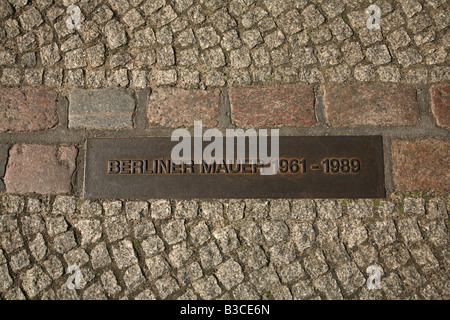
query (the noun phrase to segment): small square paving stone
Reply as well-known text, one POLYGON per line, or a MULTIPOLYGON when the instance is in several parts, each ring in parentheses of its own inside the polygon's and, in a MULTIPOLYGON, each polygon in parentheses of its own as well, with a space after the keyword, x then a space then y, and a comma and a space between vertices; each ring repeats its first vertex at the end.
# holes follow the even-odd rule
POLYGON ((129 220, 138 220, 142 218, 144 218, 148 216, 149 209, 149 205, 147 202, 143 201, 127 201, 125 205, 125 211, 126 215, 129 220))
POLYGON ((149 289, 147 289, 138 294, 134 299, 135 300, 147 300, 145 301, 152 300, 156 300, 156 297, 154 293, 149 289))
POLYGON ((122 201, 106 201, 104 202, 103 203, 103 209, 105 213, 106 216, 113 216, 119 214, 122 209, 122 201))
POLYGON ((250 282, 254 285, 260 295, 266 292, 279 285, 280 285, 280 280, 273 266, 269 266, 259 270, 253 271, 250 275, 250 282))
POLYGON ((439 263, 437 259, 433 253, 428 245, 422 243, 418 245, 414 246, 413 246, 409 249, 413 258, 423 271, 425 273, 430 273, 434 270, 435 270, 439 267, 439 263))
POLYGON ((76 248, 63 255, 66 262, 69 267, 73 265, 77 266, 81 266, 89 262, 89 257, 85 250, 81 248, 76 248))
POLYGON ((166 299, 166 298, 180 289, 178 284, 176 280, 172 277, 166 277, 155 282, 155 286, 157 287, 159 294, 159 295, 162 299, 166 299))
POLYGON ((101 275, 101 280, 104 288, 108 295, 113 295, 121 291, 121 288, 118 284, 117 279, 114 274, 112 270, 108 270, 101 275))
POLYGON ((358 250, 352 253, 353 259, 354 262, 362 269, 364 269, 378 261, 378 257, 379 253, 375 247, 369 244, 364 244, 359 246, 358 250))
POLYGON ((304 300, 313 295, 314 293, 314 287, 311 282, 310 280, 301 280, 292 286, 292 291, 293 299, 298 300, 304 300))
POLYGON ((414 265, 410 265, 405 267, 399 271, 400 274, 403 280, 403 282, 408 288, 413 289, 417 288, 423 285, 426 281, 424 277, 419 273, 414 265))
POLYGON ((422 240, 422 236, 416 220, 415 218, 410 218, 406 219, 402 219, 397 221, 397 226, 398 230, 402 237, 404 242, 407 244, 411 244, 418 241, 422 240))
POLYGON ((4 194, 2 198, 2 204, 7 213, 12 214, 22 213, 24 209, 25 203, 24 198, 21 196, 4 194))
POLYGON ((309 223, 303 222, 305 223, 300 223, 292 225, 292 238, 297 247, 297 248, 300 252, 308 248, 313 246, 315 243, 315 232, 313 227, 311 223, 309 223))
POLYGON ((363 275, 354 262, 350 262, 343 265, 336 267, 336 274, 339 281, 342 285, 346 294, 350 295, 354 293, 357 289, 364 285, 366 281, 363 275))
POLYGON ((269 250, 271 261, 274 264, 278 266, 282 266, 290 263, 296 259, 297 255, 295 250, 295 246, 293 243, 289 242, 287 243, 279 243, 270 248, 269 250))
POLYGON ((115 49, 127 43, 127 38, 126 33, 122 24, 116 20, 110 20, 106 25, 104 31, 108 44, 111 49, 115 49))
POLYGON ((390 273, 385 277, 382 280, 384 284, 382 287, 382 291, 386 294, 388 298, 393 299, 393 298, 397 298, 402 295, 405 291, 405 289, 403 286, 402 281, 398 275, 398 274, 394 273, 390 273))
POLYGON ((205 221, 200 222, 194 226, 190 227, 190 230, 189 235, 196 246, 200 246, 202 245, 211 238, 211 233, 210 235, 209 229, 205 221))
POLYGON ((247 283, 242 283, 237 286, 233 291, 233 295, 236 300, 260 300, 260 296, 253 290, 250 284, 246 282, 247 283))
POLYGON ((328 264, 326 263, 325 258, 322 251, 318 250, 313 250, 303 261, 303 263, 305 267, 305 269, 312 278, 315 279, 329 270, 328 264))
POLYGON ((332 300, 341 300, 344 298, 343 297, 335 279, 332 276, 330 272, 329 272, 317 279, 313 282, 315 288, 321 292, 325 295, 327 299, 332 300))
POLYGON ((146 279, 142 273, 141 269, 139 265, 136 264, 126 270, 123 277, 125 283, 127 287, 130 291, 133 291, 137 289, 141 284, 145 282, 146 279))
POLYGON ((53 203, 53 209, 52 213, 55 214, 69 215, 74 213, 76 209, 76 198, 73 196, 56 196, 56 197, 53 203))
POLYGON ((153 219, 165 219, 170 217, 172 212, 170 202, 167 200, 159 200, 155 201, 151 201, 151 215, 153 219))
POLYGON ((56 251, 60 253, 65 253, 69 251, 77 246, 77 244, 75 240, 74 233, 71 231, 67 231, 69 232, 62 233, 56 236, 55 237, 53 241, 53 246, 56 251))
POLYGON ((238 252, 239 260, 245 265, 251 269, 256 270, 260 269, 268 264, 268 260, 264 251, 261 246, 255 246, 248 248, 243 251, 241 250, 238 252))
POLYGON ((227 290, 231 289, 240 283, 244 280, 244 275, 241 267, 237 261, 230 259, 218 266, 217 270, 216 275, 220 282, 224 285, 227 290))
POLYGON ((16 273, 21 270, 28 266, 30 263, 29 257, 28 253, 24 250, 23 250, 18 253, 12 256, 11 255, 10 266, 12 270, 12 271, 16 273))
POLYGON ((149 270, 152 277, 156 279, 160 277, 171 269, 166 259, 161 255, 158 255, 151 258, 147 259, 146 260, 146 264, 149 270))
POLYGON ((331 263, 336 264, 348 261, 350 258, 345 246, 340 242, 336 242, 332 243, 329 243, 324 249, 325 255, 328 261, 333 262, 331 263))
POLYGON ((43 199, 39 199, 31 198, 27 199, 27 210, 29 213, 36 214, 45 213, 49 213, 50 205, 50 197, 44 197, 43 199))
POLYGON ((169 245, 172 245, 177 243, 186 239, 187 234, 186 236, 185 221, 183 220, 177 220, 164 224, 161 228, 163 237, 169 245))
POLYGON ((21 220, 22 228, 22 234, 26 236, 30 236, 35 234, 39 232, 43 232, 45 229, 45 225, 44 221, 41 217, 36 215, 31 215, 33 216, 24 216, 19 220, 21 220))
POLYGON ((138 262, 138 260, 135 254, 132 242, 129 240, 123 240, 118 243, 112 248, 113 256, 116 262, 119 269, 124 269, 138 262))
POLYGON ((209 300, 211 300, 217 298, 222 292, 221 288, 218 286, 217 281, 214 276, 210 275, 200 279, 193 283, 194 290, 200 295, 202 299, 209 300))
POLYGON ((94 283, 94 284, 84 290, 82 296, 83 300, 107 300, 107 298, 104 293, 103 289, 99 283, 94 283))
POLYGON ((241 239, 242 239, 249 244, 257 243, 263 240, 261 230, 257 223, 253 221, 244 221, 241 226, 239 231, 239 235, 241 239))
POLYGON ((386 221, 381 221, 375 222, 369 226, 371 232, 371 236, 379 248, 383 247, 387 245, 396 241, 396 229, 393 220, 388 220, 386 221))
POLYGON ((53 280, 55 280, 61 277, 64 273, 64 268, 62 263, 59 258, 55 256, 52 256, 42 263, 47 273, 50 275, 53 280))
POLYGON ((42 17, 40 13, 35 7, 32 7, 22 13, 19 18, 22 27, 27 30, 32 30, 37 27, 43 23, 42 17))
POLYGON ((105 232, 110 242, 114 242, 118 240, 120 240, 124 238, 129 234, 129 230, 128 223, 125 217, 123 216, 113 216, 111 217, 106 217, 103 223, 104 225, 105 232))
POLYGON ((380 65, 385 64, 391 62, 392 58, 386 45, 382 44, 383 45, 376 45, 367 49, 366 51, 366 55, 367 59, 373 63, 375 65, 380 65))
POLYGON ((169 254, 169 261, 173 267, 178 268, 179 268, 183 267, 193 254, 193 252, 188 246, 186 242, 181 242, 181 243, 174 245, 171 252, 169 254))
POLYGON ((436 246, 445 246, 448 241, 448 229, 443 221, 435 220, 433 221, 419 221, 419 226, 420 224, 421 229, 424 233, 424 237, 430 242, 436 246))
POLYGON ((47 248, 43 235, 40 233, 35 236, 34 240, 30 241, 29 244, 29 248, 31 253, 36 260, 40 260, 44 258, 46 256, 47 252, 47 248))
POLYGON ((401 243, 396 243, 392 245, 384 248, 380 252, 380 256, 383 260, 386 266, 391 269, 395 270, 401 267, 407 263, 410 257, 409 253, 405 246, 401 243))
POLYGON ((99 216, 102 214, 102 206, 98 203, 93 201, 87 200, 88 201, 83 201, 82 206, 81 204, 80 211, 81 215, 86 217, 99 216))
POLYGON ((404 211, 406 214, 417 215, 425 215, 425 199, 421 198, 405 198, 403 203, 403 207, 404 211))
POLYGON ((165 247, 164 243, 159 236, 155 235, 149 237, 141 243, 142 249, 147 256, 150 256, 157 253, 162 252, 164 251, 165 247))
POLYGON ((2 292, 6 290, 13 284, 13 280, 10 275, 9 273, 7 264, 1 264, 0 267, 0 291, 2 292))
POLYGON ((0 234, 0 242, 4 250, 8 253, 10 253, 22 247, 24 243, 23 240, 22 236, 20 234, 18 229, 11 232, 5 233, 0 234))
POLYGON ((184 267, 179 269, 177 275, 178 279, 182 285, 186 285, 193 282, 198 279, 200 279, 203 275, 203 271, 199 263, 198 262, 194 262, 184 267))
POLYGON ((100 221, 96 220, 81 220, 76 223, 75 226, 80 232, 81 234, 81 246, 85 245, 96 242, 96 241, 100 239, 102 235, 102 230, 101 226, 100 221))
POLYGON ((177 18, 177 15, 170 5, 169 5, 160 10, 155 14, 152 15, 151 18, 154 22, 158 28, 168 24, 177 18))
POLYGON ((345 243, 351 248, 357 247, 357 246, 366 241, 368 237, 367 230, 364 226, 360 220, 348 220, 343 223, 341 227, 340 234, 341 240, 345 243))
POLYGON ((316 218, 316 214, 315 205, 313 200, 296 200, 292 201, 292 216, 294 219, 303 220, 313 220, 316 218))
POLYGON ((210 243, 200 248, 199 253, 201 263, 203 268, 205 269, 209 269, 218 265, 223 261, 222 256, 217 246, 214 242, 210 242, 210 243))
POLYGON ((0 233, 6 232, 10 232, 16 230, 18 227, 18 220, 16 215, 10 214, 2 214, 4 215, 0 215, 0 233))
POLYGON ((315 28, 322 24, 325 20, 325 17, 319 12, 315 6, 315 5, 311 4, 311 5, 304 9, 302 13, 303 18, 304 20, 303 22, 306 28, 310 29, 315 28))
POLYGON ((283 283, 288 284, 286 283, 291 283, 305 276, 306 274, 302 267, 300 262, 297 260, 283 267, 279 273, 281 279, 283 283))
POLYGON ((250 10, 246 13, 242 15, 241 16, 241 22, 244 27, 245 28, 249 28, 264 18, 268 15, 268 13, 260 7, 254 7, 254 8, 250 10))
POLYGON ((333 200, 318 200, 316 201, 315 202, 316 206, 316 210, 319 218, 328 219, 336 219, 342 216, 342 207, 337 201, 333 200))
POLYGON ((223 218, 223 214, 224 208, 222 203, 218 202, 208 201, 204 201, 206 202, 201 202, 201 214, 208 220, 213 221, 222 220, 223 218))
POLYGON ((318 234, 316 239, 319 244, 323 246, 325 244, 329 242, 336 241, 338 237, 338 229, 335 221, 331 220, 319 220, 315 222, 316 229, 317 227, 318 234))
POLYGON ((90 254, 91 256, 91 261, 92 267, 94 270, 100 268, 101 268, 111 263, 111 259, 109 255, 108 249, 106 247, 106 243, 102 242, 96 246, 92 249, 90 254))
POLYGON ((196 218, 198 214, 198 210, 199 206, 198 202, 193 200, 180 200, 182 201, 177 201, 175 202, 174 213, 177 218, 181 218, 190 219, 196 218))
POLYGON ((150 221, 143 219, 144 220, 139 220, 134 222, 134 234, 135 238, 140 240, 145 239, 152 235, 156 234, 156 231, 153 223, 150 221))
POLYGON ((270 244, 274 244, 288 239, 289 235, 289 229, 285 222, 281 221, 267 221, 262 224, 262 230, 265 241, 269 243, 270 244))
POLYGON ((22 282, 22 287, 26 293, 30 298, 34 298, 36 296, 48 287, 51 283, 50 277, 45 274, 41 267, 36 266, 23 273, 21 277, 22 282))

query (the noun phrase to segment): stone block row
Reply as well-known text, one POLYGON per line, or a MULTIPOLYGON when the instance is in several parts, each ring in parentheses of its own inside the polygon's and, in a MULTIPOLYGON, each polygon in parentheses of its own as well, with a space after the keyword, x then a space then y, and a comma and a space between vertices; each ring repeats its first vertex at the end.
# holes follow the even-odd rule
MULTIPOLYGON (((366 84, 326 84, 324 88, 324 111, 326 124, 335 127, 380 126, 414 126, 420 121, 420 111, 416 89, 402 85, 366 84)), ((228 89, 232 123, 241 128, 289 126, 311 127, 318 124, 315 108, 317 104, 314 87, 304 84, 294 85, 271 85, 259 87, 232 87, 228 89)), ((220 90, 189 90, 177 88, 157 88, 151 92, 146 109, 148 127, 170 128, 192 127, 195 121, 203 121, 204 127, 214 127, 218 125, 219 112, 222 101, 220 90)), ((133 129, 137 102, 134 92, 129 90, 108 88, 100 90, 74 90, 69 93, 69 106, 68 129, 110 130, 133 129)), ((1 88, 0 93, 0 132, 33 132, 54 129, 59 123, 57 101, 59 96, 55 91, 31 88, 1 88)), ((449 84, 440 84, 430 87, 431 110, 438 127, 450 128, 450 119, 449 84)))

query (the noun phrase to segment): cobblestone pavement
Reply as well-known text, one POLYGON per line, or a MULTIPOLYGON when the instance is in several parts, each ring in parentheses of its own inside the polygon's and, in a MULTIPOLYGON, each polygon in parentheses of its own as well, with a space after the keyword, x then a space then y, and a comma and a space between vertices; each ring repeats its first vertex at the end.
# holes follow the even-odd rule
POLYGON ((109 86, 130 86, 136 88, 164 85, 175 85, 187 88, 219 87, 255 83, 291 83, 299 81, 313 83, 354 81, 363 82, 403 82, 416 84, 448 81, 450 74, 447 55, 450 42, 448 27, 450 20, 448 0, 402 0, 396 1, 374 0, 230 0, 104 0, 59 1, 45 0, 0 0, 0 82, 6 86, 30 85, 57 88, 101 88, 109 86), (81 9, 80 30, 68 27, 66 9, 75 2, 81 9), (369 30, 365 25, 370 15, 365 11, 373 3, 381 9, 380 29, 369 30))
POLYGON ((0 235, 2 250, 0 257, 0 290, 2 299, 106 299, 386 299, 450 299, 449 269, 450 265, 448 199, 411 196, 387 200, 306 200, 186 201, 84 201, 72 196, 33 198, 7 195, 3 197, 0 219, 0 235), (381 290, 369 290, 366 284, 368 267, 374 265, 381 270, 381 290), (82 275, 81 290, 71 290, 66 286, 69 279, 68 268, 73 265, 80 266, 82 275))

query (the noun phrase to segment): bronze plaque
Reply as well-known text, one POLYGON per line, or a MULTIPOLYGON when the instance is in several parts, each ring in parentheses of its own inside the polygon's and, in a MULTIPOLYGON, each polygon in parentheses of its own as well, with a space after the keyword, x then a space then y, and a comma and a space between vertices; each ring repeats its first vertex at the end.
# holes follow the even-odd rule
MULTIPOLYGON (((382 136, 346 136, 302 137, 284 136, 279 138, 279 171, 273 175, 262 175, 260 171, 264 165, 258 162, 254 163, 231 164, 202 161, 197 164, 189 161, 177 165, 171 158, 172 149, 179 142, 172 142, 170 138, 87 139, 86 146, 84 185, 84 197, 94 199, 235 199, 258 198, 385 198, 385 192, 382 136)), ((248 154, 250 140, 246 139, 246 149, 248 154)), ((202 150, 211 142, 203 142, 202 150)))

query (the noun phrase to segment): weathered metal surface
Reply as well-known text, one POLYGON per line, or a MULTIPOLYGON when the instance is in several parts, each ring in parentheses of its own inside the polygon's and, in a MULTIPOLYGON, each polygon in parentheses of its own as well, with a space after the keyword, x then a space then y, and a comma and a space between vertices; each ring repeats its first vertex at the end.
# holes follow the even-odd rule
MULTIPOLYGON (((326 137, 280 137, 280 171, 274 175, 261 175, 257 166, 247 165, 216 168, 205 166, 202 172, 202 165, 173 165, 170 161, 172 148, 179 142, 172 142, 170 138, 91 139, 87 139, 86 146, 84 185, 84 197, 94 199, 116 198, 121 199, 220 199, 233 198, 237 199, 254 198, 385 198, 383 154, 382 136, 328 136, 326 137)), ((204 142, 203 147, 210 143, 204 142)))

